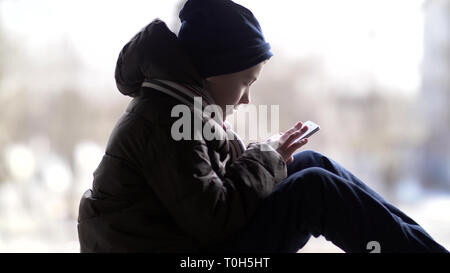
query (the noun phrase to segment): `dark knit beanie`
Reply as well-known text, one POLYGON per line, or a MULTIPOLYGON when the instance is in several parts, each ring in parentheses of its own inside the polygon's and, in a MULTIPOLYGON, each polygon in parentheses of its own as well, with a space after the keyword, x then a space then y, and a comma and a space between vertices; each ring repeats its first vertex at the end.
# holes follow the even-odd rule
POLYGON ((184 48, 190 56, 199 73, 203 78, 242 71, 274 56, 270 50, 270 44, 265 41, 260 25, 250 10, 230 0, 188 0, 180 11, 179 16, 181 22, 181 26, 178 37, 184 48))

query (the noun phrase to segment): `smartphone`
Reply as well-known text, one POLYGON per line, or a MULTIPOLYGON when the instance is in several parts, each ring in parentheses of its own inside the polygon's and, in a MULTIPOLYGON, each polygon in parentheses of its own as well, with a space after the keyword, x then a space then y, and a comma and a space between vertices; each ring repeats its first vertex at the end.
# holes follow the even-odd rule
POLYGON ((303 123, 303 127, 304 126, 306 125, 308 128, 308 130, 297 139, 294 143, 299 141, 305 138, 307 138, 315 133, 320 130, 320 126, 313 122, 309 120, 303 123))

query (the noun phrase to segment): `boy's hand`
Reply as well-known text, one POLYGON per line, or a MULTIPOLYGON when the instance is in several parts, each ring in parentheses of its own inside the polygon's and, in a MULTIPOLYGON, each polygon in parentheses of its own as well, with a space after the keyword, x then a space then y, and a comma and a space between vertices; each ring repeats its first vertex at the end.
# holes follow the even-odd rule
POLYGON ((273 136, 267 141, 271 146, 275 148, 278 153, 282 156, 286 163, 291 163, 293 160, 293 153, 302 146, 308 142, 308 139, 306 138, 300 141, 294 143, 294 141, 304 133, 308 129, 306 125, 302 128, 303 124, 302 122, 298 122, 292 127, 284 133, 280 133, 280 135, 273 136))

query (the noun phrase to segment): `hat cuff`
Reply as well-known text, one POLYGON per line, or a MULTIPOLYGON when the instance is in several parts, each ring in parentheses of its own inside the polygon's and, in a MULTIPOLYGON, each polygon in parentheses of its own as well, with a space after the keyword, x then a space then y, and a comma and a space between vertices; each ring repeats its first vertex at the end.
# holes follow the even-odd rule
POLYGON ((199 71, 203 78, 239 72, 245 70, 262 62, 265 60, 269 59, 274 55, 270 50, 270 43, 266 43, 261 46, 250 48, 229 54, 216 56, 205 59, 202 63, 198 63, 199 67, 199 71))

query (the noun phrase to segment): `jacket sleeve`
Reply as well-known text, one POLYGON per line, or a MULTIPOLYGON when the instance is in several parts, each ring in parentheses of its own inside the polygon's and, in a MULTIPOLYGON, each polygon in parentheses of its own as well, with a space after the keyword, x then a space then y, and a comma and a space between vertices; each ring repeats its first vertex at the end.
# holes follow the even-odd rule
POLYGON ((204 141, 194 140, 173 141, 169 134, 161 130, 156 130, 148 144, 143 172, 149 184, 165 206, 179 227, 195 239, 203 246, 216 243, 221 241, 243 226, 256 209, 262 199, 270 194, 276 185, 286 177, 286 164, 282 158, 275 150, 265 143, 254 143, 249 145, 247 149, 237 160, 227 165, 225 175, 221 177, 212 169, 207 145, 204 141))

